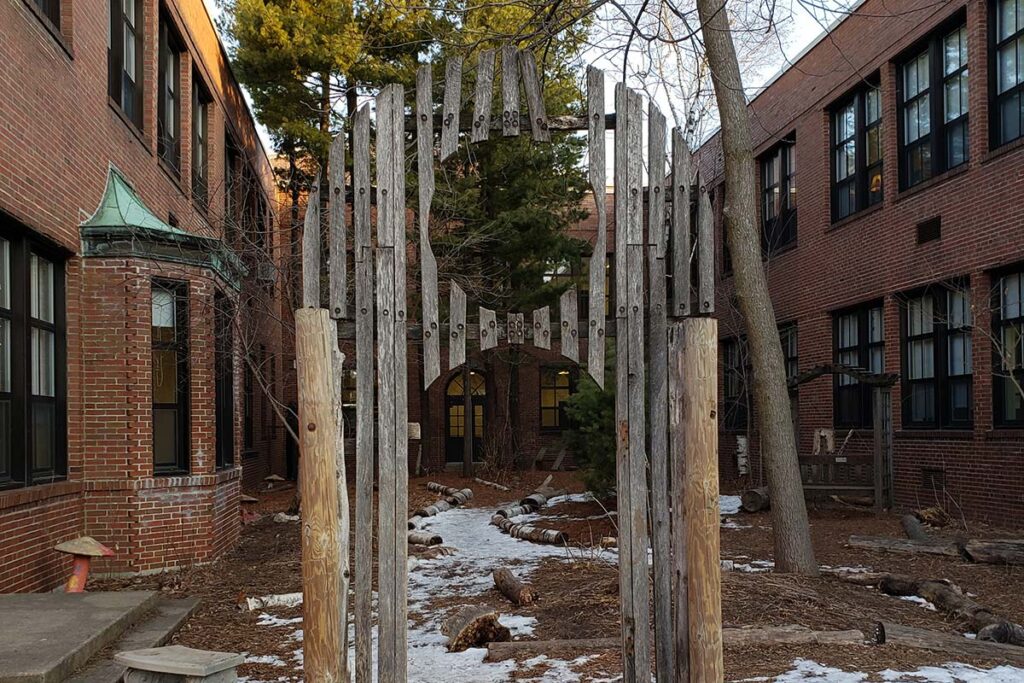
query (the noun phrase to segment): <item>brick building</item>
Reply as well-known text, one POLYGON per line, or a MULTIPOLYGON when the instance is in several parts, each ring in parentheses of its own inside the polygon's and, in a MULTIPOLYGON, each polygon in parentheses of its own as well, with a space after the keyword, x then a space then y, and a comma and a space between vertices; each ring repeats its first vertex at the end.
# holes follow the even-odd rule
MULTIPOLYGON (((1007 523, 1024 524, 1024 398, 1021 393, 1024 260, 1024 126, 1024 3, 1020 0, 958 0, 946 2, 866 0, 751 100, 749 107, 757 164, 759 217, 765 232, 766 268, 790 372, 837 362, 900 375, 892 400, 894 490, 897 506, 936 505, 1007 523)), ((793 399, 800 454, 809 456, 816 429, 832 430, 839 445, 850 435, 848 454, 869 450, 872 422, 868 390, 853 379, 823 378, 800 387, 793 399)), ((756 432, 745 405, 742 330, 736 311, 728 252, 719 242, 718 254, 722 395, 721 465, 724 477, 737 477, 737 436, 749 437, 756 470, 756 432)), ((717 134, 699 149, 699 162, 720 213, 723 206, 721 142, 717 134)))
POLYGON ((276 393, 287 368, 281 367, 281 330, 265 322, 279 313, 272 270, 279 235, 271 229, 272 174, 253 122, 202 0, 15 0, 0 8, 0 341, 0 592, 49 589, 67 577, 67 560, 51 549, 59 542, 87 533, 115 550, 116 556, 97 567, 100 572, 146 572, 211 560, 234 543, 240 528, 238 504, 243 475, 250 484, 262 478, 283 449, 283 430, 276 429, 263 386, 276 393))

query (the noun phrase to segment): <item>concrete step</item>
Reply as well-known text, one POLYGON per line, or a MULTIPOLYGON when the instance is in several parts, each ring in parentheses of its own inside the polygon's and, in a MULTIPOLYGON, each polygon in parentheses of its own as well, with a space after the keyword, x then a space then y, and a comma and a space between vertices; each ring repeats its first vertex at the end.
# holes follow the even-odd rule
POLYGON ((147 616, 125 632, 113 645, 97 655, 72 676, 66 679, 66 683, 120 683, 125 670, 124 666, 114 661, 113 656, 118 652, 164 646, 197 609, 200 603, 199 598, 184 598, 178 599, 162 598, 147 616))

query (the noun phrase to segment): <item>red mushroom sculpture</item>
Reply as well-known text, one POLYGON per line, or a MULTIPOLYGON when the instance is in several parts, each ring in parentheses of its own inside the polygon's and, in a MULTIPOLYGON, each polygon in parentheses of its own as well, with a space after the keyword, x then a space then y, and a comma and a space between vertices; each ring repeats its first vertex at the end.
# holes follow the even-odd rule
POLYGON ((91 559, 95 557, 110 557, 115 555, 114 551, 88 536, 83 536, 72 540, 66 541, 55 546, 55 550, 59 552, 72 555, 73 559, 72 573, 65 587, 65 593, 79 593, 84 591, 90 567, 91 559))

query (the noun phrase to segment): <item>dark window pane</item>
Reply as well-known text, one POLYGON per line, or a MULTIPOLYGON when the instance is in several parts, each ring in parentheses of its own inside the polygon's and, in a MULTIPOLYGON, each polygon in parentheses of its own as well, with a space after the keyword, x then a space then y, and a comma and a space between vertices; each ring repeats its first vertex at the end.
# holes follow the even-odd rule
POLYGON ((157 468, 177 468, 178 442, 178 412, 176 408, 154 408, 153 415, 153 441, 154 463, 157 468))
POLYGON ((933 382, 912 383, 910 400, 911 404, 911 420, 914 422, 933 422, 935 419, 935 386, 933 382))
POLYGON ((172 404, 178 402, 178 354, 176 350, 170 349, 154 349, 152 355, 153 360, 152 369, 153 402, 161 404, 172 404))
POLYGON ((11 416, 11 403, 10 399, 0 400, 0 479, 8 478, 11 474, 12 427, 11 416))
POLYGON ((56 457, 56 438, 57 432, 56 407, 54 403, 50 402, 33 401, 31 406, 32 424, 32 463, 34 472, 50 472, 55 469, 56 457))
POLYGON ((973 416, 972 411, 971 386, 970 378, 963 380, 951 380, 949 388, 950 416, 952 421, 959 422, 970 422, 973 416))

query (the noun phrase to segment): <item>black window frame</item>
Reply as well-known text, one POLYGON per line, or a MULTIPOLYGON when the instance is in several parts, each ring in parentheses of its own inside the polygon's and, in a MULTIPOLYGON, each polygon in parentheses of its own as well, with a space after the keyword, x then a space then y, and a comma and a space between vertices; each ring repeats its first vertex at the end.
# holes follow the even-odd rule
MULTIPOLYGON (((151 283, 151 290, 162 289, 172 294, 175 302, 175 329, 174 340, 164 341, 151 338, 151 350, 173 350, 176 354, 177 388, 177 399, 175 403, 158 402, 152 396, 152 459, 154 476, 185 474, 189 473, 191 464, 190 429, 191 390, 189 352, 190 344, 189 286, 187 281, 160 279, 154 278, 151 283), (156 410, 173 409, 177 411, 176 438, 173 464, 158 464, 156 460, 156 410)), ((151 368, 155 371, 156 364, 152 361, 151 368)))
POLYGON ((145 17, 143 0, 110 0, 110 26, 108 36, 108 97, 135 126, 139 131, 143 129, 144 58, 145 44, 144 35, 145 17), (130 76, 125 64, 125 32, 130 32, 133 37, 134 53, 134 79, 130 76), (129 2, 133 8, 134 20, 130 20, 124 11, 129 2))
POLYGON ((38 15, 50 23, 52 28, 59 34, 61 26, 61 0, 27 0, 28 3, 32 5, 38 15))
POLYGON ((216 465, 217 469, 232 468, 235 462, 234 395, 234 333, 233 324, 235 307, 230 298, 218 290, 214 297, 215 370, 215 405, 216 465))
POLYGON ((798 324, 794 321, 781 324, 778 327, 780 339, 780 343, 782 348, 787 381, 796 377, 799 373, 799 345, 798 324))
MULTIPOLYGON (((1024 55, 1019 45, 1017 49, 1016 71, 1020 81, 1001 94, 999 90, 1000 48, 1024 41, 1024 21, 1020 24, 1014 32, 1005 38, 999 39, 1000 25, 999 0, 993 0, 988 3, 989 22, 988 38, 989 92, 989 147, 993 150, 1021 139, 1024 135, 1024 55), (1001 110, 1003 103, 1016 98, 1018 111, 1017 134, 1013 137, 1003 138, 1003 120, 1001 110)), ((1024 0, 1015 0, 1019 3, 1024 0)))
MULTIPOLYGON (((842 363, 872 371, 872 351, 881 349, 881 367, 874 370, 884 372, 885 366, 885 309, 883 300, 874 300, 834 312, 832 316, 833 336, 833 358, 835 363, 842 363), (856 344, 840 347, 841 336, 840 329, 842 318, 856 317, 858 334, 856 344), (881 340, 872 340, 870 335, 872 311, 879 311, 878 320, 881 327, 881 340), (855 354, 857 363, 845 362, 844 354, 849 355, 855 354)), ((852 377, 841 373, 833 375, 833 425, 838 428, 861 429, 873 427, 872 386, 861 382, 852 377), (842 414, 845 405, 844 394, 857 395, 848 403, 857 408, 857 414, 848 418, 842 414)))
POLYGON ((918 290, 904 295, 900 304, 902 426, 909 429, 971 429, 973 425, 973 381, 972 338, 973 322, 970 318, 970 286, 965 282, 949 282, 941 286, 918 290), (957 336, 965 334, 968 342, 966 357, 972 372, 955 374, 950 369, 950 342, 957 336), (913 377, 912 345, 931 341, 931 378, 913 377), (910 335, 911 302, 926 300, 931 302, 931 329, 910 335), (914 418, 914 393, 915 387, 931 387, 932 418, 914 418), (954 385, 965 385, 967 390, 967 403, 968 417, 963 419, 956 417, 951 402, 953 398, 952 389, 954 385), (950 300, 955 295, 966 296, 968 323, 956 324, 950 300))
POLYGON ((211 129, 209 119, 210 109, 213 99, 197 68, 193 65, 192 74, 191 149, 191 188, 193 201, 203 212, 207 211, 209 203, 210 140, 209 135, 211 129))
POLYGON ((8 455, 0 461, 0 490, 47 484, 67 479, 67 377, 65 268, 67 253, 0 214, 0 239, 7 241, 9 273, 9 307, 0 309, 0 319, 6 320, 9 332, 9 391, 0 393, 0 401, 10 401, 8 455), (53 396, 36 396, 31 386, 32 350, 31 337, 33 327, 53 334, 53 396), (53 322, 45 321, 31 317, 30 260, 33 255, 46 260, 52 265, 53 322), (53 460, 51 467, 37 470, 32 462, 36 435, 33 423, 33 407, 44 404, 53 406, 52 442, 53 460))
MULTIPOLYGON (((963 109, 955 119, 946 121, 946 85, 954 79, 968 78, 970 54, 949 74, 945 74, 944 43, 946 38, 963 30, 964 51, 967 51, 965 13, 961 11, 943 23, 897 61, 897 94, 899 165, 900 190, 906 190, 968 163, 970 158, 969 139, 969 97, 962 100, 963 109), (907 113, 910 105, 927 97, 928 132, 911 141, 907 141, 907 113), (906 67, 924 55, 928 56, 928 87, 917 92, 907 100, 906 67), (963 143, 963 158, 954 164, 950 159, 951 139, 958 134, 963 143), (926 152, 929 158, 926 170, 922 162, 921 177, 911 176, 912 160, 915 153, 920 153, 922 160, 926 152)), ((966 85, 969 94, 969 80, 966 85)))
POLYGON ((540 431, 545 432, 562 432, 572 428, 572 422, 565 408, 566 401, 577 392, 579 378, 578 369, 572 366, 554 364, 540 365, 538 377, 538 411, 540 431), (553 391, 556 406, 544 406, 544 391, 553 391), (562 373, 568 378, 568 386, 564 387, 557 384, 557 379, 562 373), (545 418, 548 414, 554 417, 554 424, 545 425, 545 418), (559 395, 562 391, 566 392, 564 399, 559 400, 559 395), (554 378, 554 382, 546 381, 549 375, 554 378))
POLYGON ((723 395, 722 429, 727 432, 746 432, 749 424, 749 379, 751 375, 751 367, 746 339, 744 336, 725 338, 720 341, 722 359, 723 395))
POLYGON ((797 239, 797 207, 795 202, 796 148, 796 135, 793 131, 758 159, 760 175, 760 201, 762 252, 767 257, 795 246, 797 239), (772 195, 779 194, 775 216, 768 217, 768 205, 775 205, 772 195), (777 161, 778 177, 769 177, 769 172, 777 161))
POLYGON ((180 175, 181 163, 181 110, 182 56, 185 51, 184 44, 172 19, 166 9, 161 9, 159 16, 159 28, 157 77, 158 87, 156 126, 157 130, 157 155, 176 176, 180 175))
POLYGON ((830 112, 830 197, 832 222, 837 222, 882 202, 884 195, 884 148, 882 144, 883 122, 879 77, 877 73, 867 78, 866 82, 834 104, 830 112), (851 144, 854 150, 853 172, 839 179, 840 149, 851 144), (850 134, 840 138, 840 128, 841 118, 851 108, 853 115, 853 129, 850 134), (878 147, 876 160, 871 161, 868 154, 869 144, 872 134, 878 147), (841 201, 844 191, 848 198, 852 191, 852 200, 845 205, 841 201), (872 94, 877 106, 871 107, 872 94))
POLYGON ((243 450, 249 451, 255 448, 255 380, 252 366, 251 353, 246 358, 243 376, 243 404, 242 408, 243 436, 243 450))
POLYGON ((991 321, 993 337, 992 352, 993 427, 999 429, 1005 428, 1018 429, 1024 427, 1024 409, 1020 419, 1010 419, 1006 417, 1006 408, 1004 393, 1007 389, 1016 390, 1015 386, 1006 387, 1010 381, 1007 373, 1012 373, 1018 384, 1024 386, 1024 301, 1017 306, 1017 316, 1004 317, 1002 300, 1005 279, 1010 277, 1017 278, 1016 284, 1018 297, 1024 296, 1024 265, 994 274, 996 283, 992 290, 992 312, 991 321), (1016 348, 1015 367, 1006 368, 1007 361, 1013 359, 1003 348, 1003 329, 1016 326, 1018 333, 1016 348))

